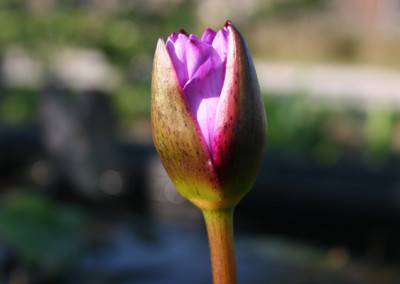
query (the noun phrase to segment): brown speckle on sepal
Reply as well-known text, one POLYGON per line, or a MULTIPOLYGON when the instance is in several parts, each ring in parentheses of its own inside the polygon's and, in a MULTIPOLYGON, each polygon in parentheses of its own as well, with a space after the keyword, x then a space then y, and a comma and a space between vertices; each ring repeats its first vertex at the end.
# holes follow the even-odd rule
POLYGON ((223 193, 228 196, 243 195, 251 188, 254 183, 260 167, 263 157, 267 134, 267 121, 258 81, 252 59, 247 46, 241 34, 229 20, 226 24, 229 33, 228 38, 228 43, 227 62, 225 80, 221 94, 217 116, 214 137, 216 147, 213 154, 213 159, 216 172, 222 186, 224 188, 223 193), (227 125, 225 121, 231 121, 227 125))

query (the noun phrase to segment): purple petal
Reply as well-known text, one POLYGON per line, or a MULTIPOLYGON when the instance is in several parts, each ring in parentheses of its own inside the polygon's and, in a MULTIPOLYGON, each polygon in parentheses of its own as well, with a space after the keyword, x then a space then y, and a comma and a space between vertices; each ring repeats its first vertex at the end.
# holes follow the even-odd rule
POLYGON ((196 72, 188 82, 184 88, 184 92, 186 99, 190 106, 197 120, 204 137, 206 143, 211 150, 211 141, 213 141, 214 129, 216 113, 218 105, 220 93, 222 87, 223 79, 221 75, 223 71, 224 67, 220 60, 219 56, 215 50, 211 49, 211 54, 199 67, 196 72))
POLYGON ((190 34, 189 39, 190 40, 201 41, 195 34, 190 34))
POLYGON ((223 30, 220 30, 216 35, 213 40, 212 45, 219 55, 221 59, 221 61, 225 61, 226 60, 227 48, 227 40, 228 32, 223 30))
POLYGON ((186 58, 186 45, 188 41, 188 37, 182 33, 177 34, 172 34, 168 39, 166 45, 170 56, 173 63, 176 74, 181 87, 183 89, 188 79, 189 79, 188 74, 186 58), (175 42, 172 41, 175 39, 175 42))
POLYGON ((188 39, 186 46, 186 58, 188 74, 189 79, 191 79, 194 75, 199 67, 209 58, 210 54, 214 51, 212 47, 209 45, 199 40, 193 38, 189 40, 188 39))
POLYGON ((207 28, 204 32, 201 38, 201 42, 202 41, 210 45, 211 45, 217 33, 213 30, 209 28, 207 28))
POLYGON ((175 43, 178 38, 178 34, 174 32, 168 37, 167 41, 167 45, 170 41, 173 43, 175 43))
POLYGON ((189 105, 197 121, 207 145, 211 152, 214 131, 215 119, 221 91, 225 76, 228 30, 225 28, 217 32, 207 28, 200 39, 195 35, 191 34, 190 36, 180 32, 179 34, 173 33, 168 39, 166 44, 180 85, 184 93, 185 98, 189 105))

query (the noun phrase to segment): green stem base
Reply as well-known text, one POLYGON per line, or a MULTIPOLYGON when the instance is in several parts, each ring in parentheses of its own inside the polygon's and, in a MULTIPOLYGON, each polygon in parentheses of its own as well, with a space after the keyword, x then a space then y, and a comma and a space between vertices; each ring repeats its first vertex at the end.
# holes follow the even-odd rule
POLYGON ((206 224, 208 235, 210 250, 211 261, 213 280, 213 284, 237 284, 236 263, 234 246, 233 223, 233 216, 234 208, 228 208, 230 209, 214 210, 202 210, 206 224))

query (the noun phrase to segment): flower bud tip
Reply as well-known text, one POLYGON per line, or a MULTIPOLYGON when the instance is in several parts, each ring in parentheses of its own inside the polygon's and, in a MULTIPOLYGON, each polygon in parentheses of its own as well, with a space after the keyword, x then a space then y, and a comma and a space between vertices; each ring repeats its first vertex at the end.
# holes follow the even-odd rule
POLYGON ((180 29, 178 33, 181 34, 186 34, 184 35, 189 36, 187 32, 183 29, 180 29))

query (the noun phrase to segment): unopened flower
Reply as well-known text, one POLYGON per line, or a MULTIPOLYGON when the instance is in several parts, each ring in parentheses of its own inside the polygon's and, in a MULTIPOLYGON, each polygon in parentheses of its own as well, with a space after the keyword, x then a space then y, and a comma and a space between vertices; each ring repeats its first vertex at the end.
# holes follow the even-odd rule
POLYGON ((165 43, 161 38, 158 42, 154 60, 152 83, 152 123, 154 143, 163 164, 172 181, 181 194, 202 209, 217 209, 232 207, 250 190, 258 173, 263 156, 267 133, 267 121, 254 66, 248 49, 243 37, 233 24, 229 20, 219 32, 207 28, 201 39, 194 35, 188 35, 182 30, 178 33, 172 33, 165 43))

